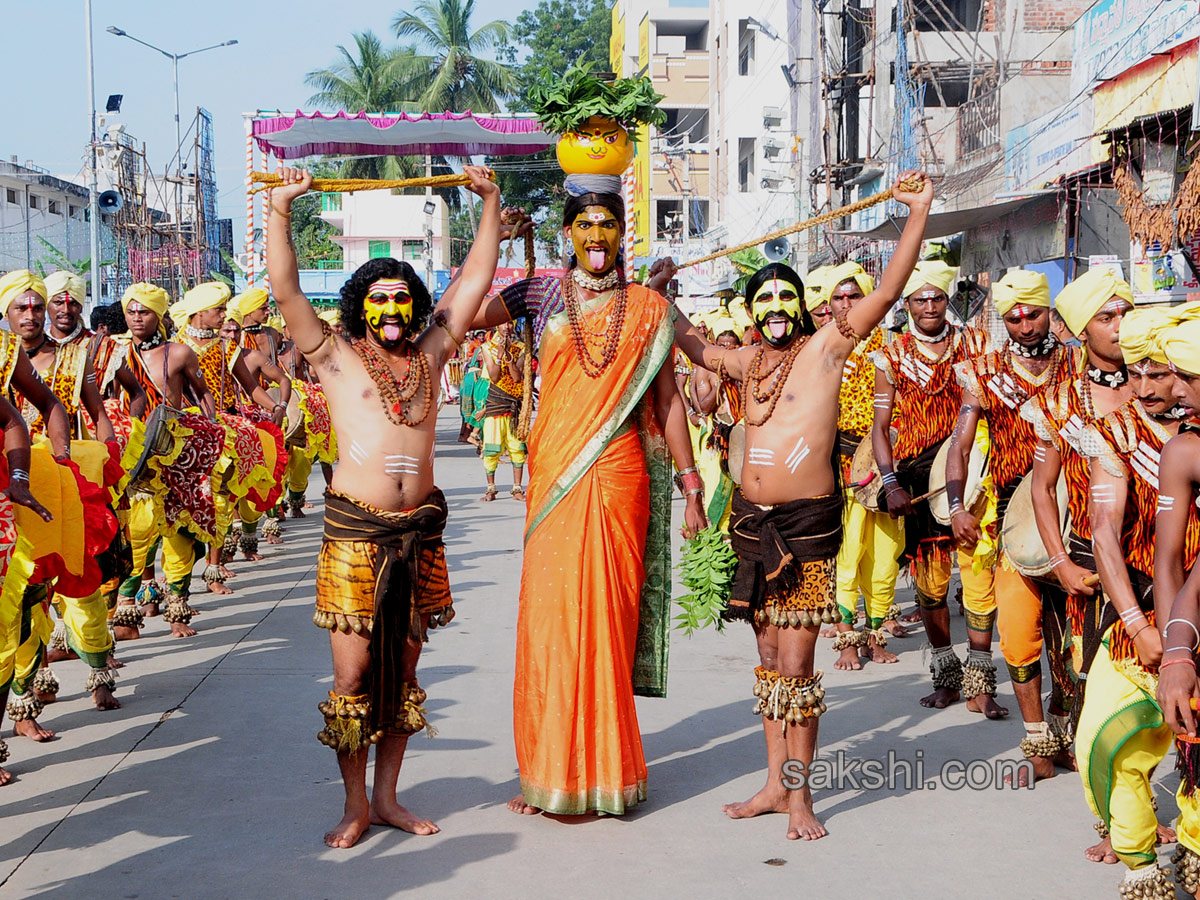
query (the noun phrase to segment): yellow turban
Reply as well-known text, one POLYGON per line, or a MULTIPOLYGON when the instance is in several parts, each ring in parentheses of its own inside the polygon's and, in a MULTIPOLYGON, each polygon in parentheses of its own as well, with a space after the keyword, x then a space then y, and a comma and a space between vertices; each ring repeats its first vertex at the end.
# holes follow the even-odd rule
POLYGON ((1092 268, 1065 286, 1055 299, 1055 306, 1070 331, 1077 336, 1081 336, 1088 323, 1113 297, 1117 297, 1132 305, 1134 301, 1131 286, 1107 269, 1092 268))
POLYGON ((169 297, 164 289, 154 284, 146 282, 139 282, 131 285, 125 290, 120 301, 123 311, 127 311, 130 303, 135 302, 155 313, 159 319, 158 331, 165 336, 165 326, 162 320, 167 310, 169 297))
POLYGON ((270 316, 268 319, 266 324, 277 331, 282 331, 285 324, 282 316, 270 316))
POLYGON ((829 266, 821 266, 809 272, 804 278, 804 302, 810 313, 819 309, 827 300, 822 299, 823 287, 827 276, 833 267, 829 266))
POLYGON ((1003 317, 1015 306, 1020 305, 1045 308, 1050 308, 1050 291, 1047 278, 1043 273, 1022 269, 1010 269, 1003 277, 992 286, 992 299, 998 313, 1003 317))
POLYGON ((745 329, 724 309, 718 309, 711 314, 707 320, 707 324, 714 340, 725 332, 732 332, 740 341, 745 329))
POLYGON ((45 284, 47 292, 47 300, 65 291, 77 302, 82 305, 85 301, 86 295, 86 286, 82 276, 63 270, 59 270, 49 275, 45 280, 45 284))
POLYGON ((1163 364, 1168 364, 1168 359, 1164 351, 1162 343, 1165 331, 1171 327, 1171 320, 1165 309, 1151 307, 1129 311, 1122 319, 1119 336, 1119 342, 1126 365, 1130 365, 1148 358, 1163 364))
POLYGON ((233 321, 240 327, 243 325, 243 320, 244 316, 243 312, 236 303, 230 303, 226 310, 226 319, 233 321))
POLYGON ((927 284, 941 290, 949 297, 958 272, 956 268, 947 265, 939 260, 921 260, 916 265, 902 291, 902 297, 907 298, 918 291, 927 284))
POLYGON ((752 319, 746 307, 745 299, 741 297, 736 297, 731 299, 726 308, 727 311, 734 320, 741 328, 743 333, 748 330, 754 327, 752 319))
POLYGON ((227 303, 231 295, 231 289, 225 283, 213 281, 200 284, 185 293, 182 298, 171 307, 170 312, 173 320, 179 328, 186 324, 193 315, 227 303))
POLYGON ((331 325, 336 325, 339 321, 339 309, 335 307, 322 310, 318 312, 318 317, 331 325))
POLYGON ((1200 301, 1194 301, 1165 310, 1171 325, 1162 333, 1162 344, 1165 355, 1171 365, 1190 375, 1200 376, 1200 301))
MULTIPOLYGON (((821 304, 830 302, 833 292, 839 285, 848 280, 853 280, 865 297, 871 293, 875 287, 874 279, 856 262, 848 261, 832 267, 827 267, 820 290, 821 296, 821 304)), ((810 310, 815 307, 810 306, 810 310)))
POLYGON ((266 304, 270 296, 268 290, 261 288, 251 288, 235 297, 230 305, 230 308, 237 307, 243 316, 255 311, 266 304))
POLYGON ((26 269, 21 269, 12 271, 0 278, 0 308, 6 312, 19 296, 31 290, 40 295, 44 301, 48 298, 46 286, 42 278, 26 269))

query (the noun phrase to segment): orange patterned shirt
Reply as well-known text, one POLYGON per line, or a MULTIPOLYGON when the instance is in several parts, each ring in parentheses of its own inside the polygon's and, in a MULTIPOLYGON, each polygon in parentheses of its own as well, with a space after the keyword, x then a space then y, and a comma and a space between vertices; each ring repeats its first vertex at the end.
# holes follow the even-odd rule
POLYGON ((955 425, 962 398, 962 387, 954 376, 954 367, 963 361, 986 353, 988 345, 987 333, 974 327, 956 328, 951 325, 952 337, 941 355, 935 356, 911 333, 907 333, 874 353, 871 358, 895 388, 893 419, 899 432, 893 452, 895 461, 913 458, 949 437, 955 425))
POLYGON ((177 335, 182 343, 194 350, 199 360, 201 373, 212 396, 218 410, 228 410, 236 406, 241 392, 241 386, 232 375, 233 368, 243 349, 233 342, 217 338, 204 345, 186 333, 186 328, 177 335))
MULTIPOLYGON (((39 373, 66 410, 73 438, 80 438, 78 416, 85 369, 88 359, 88 346, 86 337, 55 346, 54 360, 46 373, 39 373)), ((40 413, 31 401, 14 393, 23 417, 28 424, 31 434, 36 435, 45 431, 45 424, 40 413)))
POLYGON ((1032 424, 1021 418, 1020 409, 1033 395, 1052 388, 1073 373, 1073 354, 1060 344, 1055 347, 1045 370, 1036 376, 1023 365, 1021 359, 1006 347, 960 363, 956 368, 956 374, 961 385, 978 399, 988 425, 991 444, 989 470, 1000 496, 1004 497, 1033 466, 1033 453, 1036 440, 1032 424))

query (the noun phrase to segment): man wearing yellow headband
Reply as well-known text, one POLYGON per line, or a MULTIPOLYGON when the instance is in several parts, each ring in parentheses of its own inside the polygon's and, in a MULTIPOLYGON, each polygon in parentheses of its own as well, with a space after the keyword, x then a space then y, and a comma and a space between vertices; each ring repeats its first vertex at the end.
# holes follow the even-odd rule
POLYGON ((963 587, 963 606, 973 622, 988 623, 987 631, 970 631, 968 663, 975 667, 967 678, 952 645, 946 600, 952 571, 953 532, 934 518, 928 499, 912 500, 927 494, 934 460, 954 429, 962 400, 962 387, 953 373, 956 366, 988 351, 986 331, 950 325, 946 316, 957 270, 935 259, 918 262, 902 291, 910 318, 911 330, 872 354, 876 368, 872 444, 882 483, 881 508, 904 521, 905 546, 902 560, 912 567, 918 607, 932 648, 933 692, 920 700, 923 706, 940 709, 958 700, 965 690, 968 709, 994 719, 1006 716, 1008 711, 995 703, 990 687, 991 621, 995 614, 995 600, 990 573, 975 573, 971 554, 957 552, 963 587), (891 435, 893 421, 898 434, 893 446, 891 435))
POLYGON ((1178 735, 1176 746, 1181 782, 1176 797, 1180 812, 1177 826, 1179 845, 1173 857, 1176 867, 1176 883, 1193 896, 1200 888, 1200 758, 1196 742, 1198 715, 1190 704, 1200 696, 1200 684, 1195 661, 1200 639, 1196 634, 1200 611, 1200 569, 1194 565, 1195 548, 1187 546, 1187 537, 1195 532, 1188 525, 1195 516, 1200 492, 1200 304, 1192 303, 1172 310, 1174 323, 1162 333, 1162 347, 1175 374, 1174 399, 1189 413, 1178 434, 1167 443, 1162 453, 1159 472, 1160 494, 1157 513, 1154 575, 1156 607, 1165 610, 1167 624, 1162 628, 1164 649, 1157 694, 1166 724, 1178 735))
MULTIPOLYGON (((963 388, 962 402, 947 461, 946 482, 952 530, 959 549, 974 555, 978 546, 993 547, 1008 513, 1009 501, 1033 466, 1036 439, 1031 424, 1020 417, 1020 409, 1033 395, 1055 389, 1074 374, 1075 357, 1050 334, 1050 290, 1045 274, 1014 268, 992 286, 992 299, 1009 335, 1006 347, 960 363, 955 372, 963 388), (986 421, 989 444, 988 468, 995 495, 995 509, 989 513, 983 504, 967 509, 964 495, 969 459, 980 420, 986 421)), ((1002 549, 998 562, 991 550, 981 564, 994 570, 997 616, 981 617, 967 613, 967 631, 990 635, 994 624, 998 624, 1002 650, 1025 725, 1021 749, 1036 779, 1053 777, 1056 764, 1072 769, 1068 715, 1073 687, 1062 652, 1066 627, 1066 593, 1046 585, 1040 585, 1017 570, 1002 549), (1043 711, 1041 661, 1043 643, 1047 650, 1053 682, 1048 720, 1043 711)), ((996 694, 995 670, 990 653, 971 648, 963 679, 983 679, 985 693, 996 694)), ((1030 781, 1030 768, 1022 767, 1017 776, 1019 786, 1030 781)))
MULTIPOLYGON (((1098 590, 1089 511, 1090 460, 1081 451, 1079 440, 1087 424, 1113 411, 1133 396, 1119 343, 1122 318, 1132 307, 1132 292, 1106 275, 1088 273, 1071 283, 1055 298, 1061 315, 1083 344, 1083 355, 1072 378, 1031 398, 1022 408, 1021 415, 1033 425, 1038 442, 1034 450, 1031 488, 1037 529, 1057 579, 1069 596, 1067 608, 1076 670, 1079 674, 1071 717, 1076 721, 1086 700, 1087 673, 1103 636, 1101 617, 1105 606, 1098 590), (1058 494, 1060 477, 1065 483, 1071 530, 1064 540, 1058 494)), ((1085 851, 1092 861, 1116 862, 1108 837, 1085 851)))
MULTIPOLYGON (((752 799, 724 807, 731 819, 788 811, 788 839, 817 840, 828 833, 813 811, 811 785, 781 776, 785 759, 807 772, 816 752, 819 718, 826 710, 821 672, 814 672, 815 647, 821 624, 833 622, 836 613, 834 565, 842 542, 843 499, 838 476, 838 402, 845 366, 856 344, 866 339, 888 311, 916 262, 933 195, 932 182, 916 173, 905 173, 892 189, 893 197, 911 208, 907 223, 878 288, 839 314, 831 326, 816 328, 803 303, 804 288, 794 270, 776 262, 752 275, 745 290, 764 344, 759 348, 721 349, 703 341, 682 315, 676 317, 676 342, 695 363, 743 382, 747 447, 741 483, 734 495, 730 533, 739 561, 725 617, 753 623, 760 656, 754 692, 767 746, 767 784, 752 799), (923 182, 920 191, 909 192, 900 185, 912 179, 923 182)), ((669 278, 672 266, 663 262, 656 276, 669 278)))
POLYGON ((313 623, 329 631, 334 661, 332 690, 319 707, 326 723, 318 739, 336 752, 345 792, 344 817, 325 836, 326 845, 340 850, 355 845, 373 822, 421 835, 436 834, 438 826, 402 807, 395 792, 409 736, 426 726, 416 668, 427 631, 454 618, 442 539, 447 505, 432 476, 439 376, 490 290, 500 241, 500 192, 483 168, 466 166, 470 191, 484 199, 479 229, 462 270, 438 303, 441 317, 433 327, 423 328, 434 306, 428 290, 408 264, 388 257, 366 261, 341 288, 342 335, 319 317, 300 287, 290 221, 293 201, 312 187, 311 173, 284 169, 281 186, 271 190, 267 264, 276 300, 297 345, 322 381, 342 453, 325 503, 325 533, 317 565, 317 604, 313 623), (370 800, 365 787, 370 745, 376 744, 376 775, 370 800))
MULTIPOLYGON (((899 658, 886 649, 888 633, 899 638, 908 632, 898 620, 899 610, 895 605, 895 588, 903 542, 903 521, 876 510, 870 510, 855 499, 850 476, 851 463, 861 441, 869 435, 873 420, 874 367, 870 357, 884 346, 883 330, 878 325, 867 339, 855 346, 845 364, 839 398, 838 435, 845 502, 843 520, 843 543, 836 562, 837 578, 836 596, 839 616, 833 650, 841 652, 834 668, 861 670, 860 657, 878 663, 892 663, 899 658), (854 630, 860 591, 864 599, 867 619, 864 632, 854 630)), ((847 262, 825 269, 817 292, 830 308, 830 316, 841 315, 875 289, 874 279, 856 262, 847 262)))
MULTIPOLYGON (((172 491, 162 472, 151 482, 152 492, 143 491, 132 497, 129 525, 133 556, 133 571, 120 585, 117 614, 133 616, 121 607, 140 605, 147 615, 157 615, 163 598, 154 579, 154 555, 161 536, 164 574, 168 583, 165 617, 175 637, 189 637, 196 633, 189 623, 195 612, 189 605, 191 574, 195 559, 195 534, 185 525, 178 525, 183 512, 203 519, 211 511, 212 495, 196 496, 217 461, 206 456, 210 437, 215 433, 223 446, 223 431, 210 421, 215 415, 214 400, 200 371, 198 359, 191 348, 166 339, 163 318, 167 313, 168 294, 155 284, 140 282, 127 287, 120 301, 132 337, 126 362, 146 394, 146 422, 157 407, 164 404, 176 410, 197 406, 203 414, 190 421, 196 432, 192 441, 198 452, 184 456, 196 465, 186 480, 191 490, 181 498, 172 498, 174 516, 165 516, 164 502, 172 491)), ((172 418, 162 424, 173 434, 180 433, 172 418)))
POLYGON ((805 280, 805 292, 804 301, 809 313, 818 328, 833 320, 833 314, 829 304, 829 298, 825 288, 825 282, 833 267, 829 266, 821 266, 807 273, 805 280))
MULTIPOLYGON (((1164 445, 1179 431, 1183 414, 1173 395, 1175 375, 1163 349, 1162 338, 1171 321, 1161 308, 1125 313, 1118 338, 1136 398, 1088 425, 1080 439, 1080 447, 1091 457, 1089 514, 1096 562, 1107 604, 1100 624, 1104 637, 1087 674, 1085 701, 1076 733, 1079 767, 1089 805, 1109 830, 1112 851, 1128 868, 1122 891, 1139 884, 1141 897, 1169 897, 1173 890, 1164 870, 1158 869, 1155 849, 1157 821, 1149 778, 1170 747, 1171 732, 1156 701, 1157 673, 1164 649, 1162 633, 1173 597, 1164 597, 1155 581, 1155 521, 1161 502, 1159 464, 1164 445)), ((1183 569, 1191 567, 1200 548, 1200 521, 1192 510, 1185 520, 1183 569)), ((1173 638, 1184 638, 1188 629, 1169 629, 1173 638)))

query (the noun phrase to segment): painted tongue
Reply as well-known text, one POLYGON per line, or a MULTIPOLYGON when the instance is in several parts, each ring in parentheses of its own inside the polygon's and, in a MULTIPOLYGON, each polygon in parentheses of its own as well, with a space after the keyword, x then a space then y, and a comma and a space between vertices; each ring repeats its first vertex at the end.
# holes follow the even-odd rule
POLYGON ((386 341, 399 341, 401 337, 401 330, 399 326, 393 323, 384 324, 382 328, 382 334, 386 341))
POLYGON ((600 273, 604 272, 606 261, 606 255, 605 251, 598 249, 588 249, 587 251, 589 266, 593 272, 600 273))
POLYGON ((780 339, 784 337, 786 333, 788 324, 785 320, 777 319, 773 319, 766 324, 773 338, 780 339))

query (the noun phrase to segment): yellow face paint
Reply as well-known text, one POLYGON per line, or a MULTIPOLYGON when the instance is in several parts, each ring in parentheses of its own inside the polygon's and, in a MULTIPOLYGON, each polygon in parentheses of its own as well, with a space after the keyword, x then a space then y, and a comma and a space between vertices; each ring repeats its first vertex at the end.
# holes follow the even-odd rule
POLYGON ((575 218, 570 227, 570 237, 579 265, 591 275, 603 275, 612 269, 616 264, 621 242, 621 225, 612 212, 601 206, 589 206, 575 218))
POLYGON ((802 291, 795 283, 775 277, 764 281, 751 300, 751 306, 754 323, 768 343, 776 346, 787 344, 802 320, 802 291), (780 316, 787 321, 783 324, 779 323, 780 316), (774 317, 774 322, 767 322, 774 317))
MULTIPOLYGON (((369 286, 364 303, 364 313, 368 325, 373 331, 380 332, 382 319, 387 318, 399 318, 406 328, 411 322, 413 314, 413 302, 407 282, 401 279, 382 279, 369 286)), ((392 337, 384 335, 388 340, 398 340, 400 336, 392 337)))

